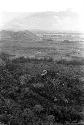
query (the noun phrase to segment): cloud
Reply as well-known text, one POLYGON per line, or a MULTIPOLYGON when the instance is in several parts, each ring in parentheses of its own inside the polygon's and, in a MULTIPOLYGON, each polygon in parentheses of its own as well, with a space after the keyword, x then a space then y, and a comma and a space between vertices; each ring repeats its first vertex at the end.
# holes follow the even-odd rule
POLYGON ((14 17, 11 21, 7 22, 5 26, 4 24, 4 28, 8 29, 17 30, 22 30, 26 29, 29 30, 33 29, 48 30, 60 30, 58 31, 62 30, 65 31, 70 30, 75 31, 73 30, 78 30, 79 21, 78 18, 79 16, 74 12, 70 10, 65 10, 67 11, 51 12, 42 12, 34 13, 26 14, 28 13, 24 14, 25 13, 20 14, 20 16, 18 16, 14 17))

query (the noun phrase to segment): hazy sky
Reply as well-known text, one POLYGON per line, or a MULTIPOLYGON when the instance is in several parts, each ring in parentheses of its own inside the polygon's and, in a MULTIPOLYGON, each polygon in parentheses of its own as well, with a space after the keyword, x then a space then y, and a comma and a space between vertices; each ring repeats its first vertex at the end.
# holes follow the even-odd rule
POLYGON ((0 30, 4 26, 11 29, 13 28, 18 29, 26 29, 24 28, 33 29, 35 28, 45 30, 47 29, 50 30, 60 30, 58 29, 65 30, 76 30, 83 31, 84 33, 84 0, 0 0, 0 30), (33 12, 32 13, 28 13, 31 12, 33 12), (34 12, 34 15, 33 13, 34 12))

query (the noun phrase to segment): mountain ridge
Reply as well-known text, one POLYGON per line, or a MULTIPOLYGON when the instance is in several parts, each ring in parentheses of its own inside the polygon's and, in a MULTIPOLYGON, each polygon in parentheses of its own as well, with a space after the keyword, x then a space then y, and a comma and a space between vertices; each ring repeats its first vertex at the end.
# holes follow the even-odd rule
POLYGON ((30 31, 26 30, 22 31, 18 31, 6 30, 2 30, 1 32, 0 30, 0 34, 1 40, 13 40, 11 41, 16 40, 14 41, 18 40, 18 41, 22 40, 20 41, 25 40, 29 40, 34 41, 32 40, 36 41, 34 40, 39 40, 39 37, 35 35, 35 34, 30 31))

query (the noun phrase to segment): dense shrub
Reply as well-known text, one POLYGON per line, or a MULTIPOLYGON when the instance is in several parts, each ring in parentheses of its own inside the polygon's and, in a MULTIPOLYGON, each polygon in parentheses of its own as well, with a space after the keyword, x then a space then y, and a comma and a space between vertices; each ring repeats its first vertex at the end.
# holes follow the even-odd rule
MULTIPOLYGON (((23 62, 24 58, 20 58, 7 62, 6 65, 0 67, 0 122, 5 123, 3 124, 18 125, 43 125, 47 124, 47 125, 51 124, 53 125, 57 123, 61 123, 64 124, 67 122, 71 123, 72 122, 79 122, 81 119, 82 104, 81 97, 83 96, 81 86, 82 88, 82 83, 78 77, 79 76, 74 75, 66 74, 66 70, 62 72, 58 70, 46 70, 44 69, 42 73, 37 74, 34 76, 28 74, 27 69, 23 67, 24 63, 23 62), (17 60, 17 64, 16 62, 15 60, 17 60)), ((35 60, 33 60, 33 64, 35 60)), ((53 60, 52 63, 54 65, 53 60)), ((48 59, 47 62, 48 64, 48 59)))

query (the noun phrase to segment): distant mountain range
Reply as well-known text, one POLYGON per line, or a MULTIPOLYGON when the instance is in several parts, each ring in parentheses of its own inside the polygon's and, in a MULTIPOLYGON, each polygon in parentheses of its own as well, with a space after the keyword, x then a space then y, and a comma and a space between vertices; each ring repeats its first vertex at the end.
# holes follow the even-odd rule
POLYGON ((79 20, 79 15, 77 13, 70 10, 66 10, 64 11, 60 11, 56 12, 52 11, 39 12, 31 13, 8 13, 8 15, 7 17, 7 13, 6 13, 3 26, 2 28, 8 30, 16 30, 14 31, 23 30, 31 30, 33 29, 49 31, 49 30, 52 31, 79 31, 80 27, 79 20))

